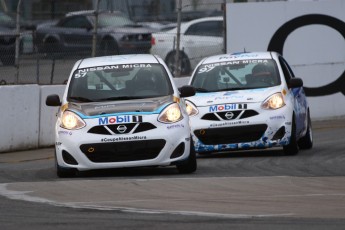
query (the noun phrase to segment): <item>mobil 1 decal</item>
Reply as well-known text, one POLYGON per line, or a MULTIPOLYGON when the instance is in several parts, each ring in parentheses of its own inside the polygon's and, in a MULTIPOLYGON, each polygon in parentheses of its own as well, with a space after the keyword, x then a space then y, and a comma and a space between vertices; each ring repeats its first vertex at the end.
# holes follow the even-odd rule
MULTIPOLYGON (((307 15, 299 16, 287 22, 280 27, 275 33, 271 39, 267 49, 269 51, 275 51, 283 55, 283 48, 286 40, 289 35, 295 30, 301 27, 316 24, 327 26, 332 28, 339 32, 345 40, 345 23, 338 19, 327 15, 319 14, 309 14, 307 15)), ((340 92, 345 96, 345 69, 344 71, 337 80, 327 85, 319 87, 312 88, 304 87, 307 96, 322 96, 329 95, 340 92)))

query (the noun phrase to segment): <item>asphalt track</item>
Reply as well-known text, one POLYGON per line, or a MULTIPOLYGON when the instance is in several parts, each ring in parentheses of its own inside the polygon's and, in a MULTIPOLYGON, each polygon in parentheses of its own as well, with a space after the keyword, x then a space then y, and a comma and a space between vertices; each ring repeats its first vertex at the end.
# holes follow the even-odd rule
POLYGON ((345 118, 338 119, 313 122, 314 134, 314 147, 310 150, 302 151, 296 156, 285 156, 281 149, 259 151, 231 152, 202 156, 198 156, 198 169, 196 173, 188 175, 180 175, 175 168, 146 168, 105 170, 82 173, 77 178, 67 179, 56 178, 53 165, 53 148, 0 154, 0 217, 1 229, 83 229, 107 228, 122 229, 274 229, 345 229, 345 118))

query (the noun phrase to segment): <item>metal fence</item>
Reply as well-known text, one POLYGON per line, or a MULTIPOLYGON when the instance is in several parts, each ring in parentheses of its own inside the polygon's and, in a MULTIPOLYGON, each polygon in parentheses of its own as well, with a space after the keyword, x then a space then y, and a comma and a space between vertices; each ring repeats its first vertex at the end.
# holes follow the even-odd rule
MULTIPOLYGON (((133 53, 151 53, 160 55, 166 62, 176 76, 176 47, 177 31, 169 30, 177 26, 176 22, 163 23, 155 22, 145 23, 145 27, 150 29, 150 37, 145 38, 137 34, 135 35, 130 33, 130 29, 118 38, 123 47, 121 52, 119 47, 109 42, 111 37, 107 40, 97 28, 84 27, 82 32, 75 28, 74 31, 81 36, 71 38, 68 45, 63 48, 61 44, 53 42, 46 38, 40 38, 40 30, 41 24, 33 30, 22 31, 19 35, 0 32, 0 85, 17 84, 64 84, 67 80, 73 66, 77 60, 95 55, 90 47, 91 46, 83 44, 88 48, 80 49, 73 49, 73 44, 82 47, 83 43, 93 44, 96 35, 96 56, 112 54, 133 53), (139 48, 125 49, 131 46, 133 41, 141 42, 148 39, 150 47, 137 46, 139 48), (15 53, 15 38, 19 36, 20 45, 17 60, 15 53), (87 38, 82 36, 86 33, 93 36, 87 38)), ((195 28, 187 28, 188 34, 183 26, 181 26, 180 47, 180 55, 178 60, 180 72, 179 76, 189 75, 199 60, 206 56, 210 55, 219 54, 224 52, 224 25, 221 19, 221 28, 217 28, 217 35, 209 33, 214 33, 215 29, 211 26, 204 23, 207 29, 201 29, 193 23, 195 28)), ((217 16, 222 18, 222 12, 218 11, 214 14, 206 13, 202 16, 217 16)), ((54 32, 50 38, 56 38, 58 32, 54 32)), ((48 28, 54 22, 48 22, 48 28)), ((221 9, 221 3, 217 8, 221 9)), ((66 33, 65 30, 60 33, 66 33)))

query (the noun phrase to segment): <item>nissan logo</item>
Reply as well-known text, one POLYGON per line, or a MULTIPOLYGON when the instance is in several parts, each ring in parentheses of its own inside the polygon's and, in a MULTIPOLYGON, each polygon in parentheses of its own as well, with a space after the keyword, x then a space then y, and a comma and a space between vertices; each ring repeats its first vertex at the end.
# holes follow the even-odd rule
POLYGON ((127 130, 127 127, 124 125, 119 125, 117 128, 118 132, 123 133, 127 130))
POLYGON ((235 115, 231 112, 227 112, 225 115, 225 117, 229 120, 233 118, 234 116, 235 115))

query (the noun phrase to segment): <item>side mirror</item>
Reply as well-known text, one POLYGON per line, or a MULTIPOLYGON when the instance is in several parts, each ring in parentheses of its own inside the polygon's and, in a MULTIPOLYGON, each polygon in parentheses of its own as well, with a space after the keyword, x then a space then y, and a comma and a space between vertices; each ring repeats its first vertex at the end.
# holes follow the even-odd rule
POLYGON ((51 95, 47 96, 46 101, 46 105, 49 106, 61 106, 61 102, 59 96, 55 94, 53 95, 51 95))
POLYGON ((194 96, 196 92, 195 88, 193 86, 187 85, 185 85, 179 88, 180 93, 180 97, 187 97, 194 96))
POLYGON ((293 78, 289 80, 288 84, 288 88, 296 88, 301 87, 303 86, 303 82, 302 79, 298 78, 293 78))

